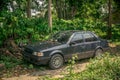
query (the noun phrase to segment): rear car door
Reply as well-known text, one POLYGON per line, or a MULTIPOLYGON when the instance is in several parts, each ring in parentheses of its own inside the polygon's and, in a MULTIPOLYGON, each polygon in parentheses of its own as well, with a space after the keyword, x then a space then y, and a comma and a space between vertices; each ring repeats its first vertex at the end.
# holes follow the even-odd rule
POLYGON ((89 32, 85 32, 84 34, 83 32, 83 35, 85 43, 84 46, 85 44, 85 56, 86 58, 91 57, 93 56, 96 48, 100 45, 100 41, 98 39, 93 33, 89 32))

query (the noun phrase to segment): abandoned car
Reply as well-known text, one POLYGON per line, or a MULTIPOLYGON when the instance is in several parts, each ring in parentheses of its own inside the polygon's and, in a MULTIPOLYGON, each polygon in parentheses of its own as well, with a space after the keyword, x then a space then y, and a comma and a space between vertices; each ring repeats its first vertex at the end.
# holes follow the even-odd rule
POLYGON ((65 62, 71 59, 74 54, 76 54, 79 60, 80 59, 89 58, 91 57, 98 56, 102 54, 104 50, 108 48, 108 44, 107 40, 102 39, 100 38, 92 32, 88 31, 63 31, 59 32, 53 35, 51 39, 47 41, 34 43, 35 44, 30 44, 26 46, 23 52, 23 55, 24 59, 32 63, 39 65, 44 64, 48 64, 51 69, 56 69, 62 67, 64 63, 65 62))

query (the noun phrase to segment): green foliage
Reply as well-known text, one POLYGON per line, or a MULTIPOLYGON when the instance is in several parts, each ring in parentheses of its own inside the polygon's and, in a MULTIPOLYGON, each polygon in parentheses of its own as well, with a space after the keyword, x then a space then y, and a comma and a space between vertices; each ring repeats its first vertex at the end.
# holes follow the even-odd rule
MULTIPOLYGON (((53 4, 56 9, 57 9, 52 16, 53 16, 53 31, 51 32, 55 33, 56 31, 67 30, 89 30, 94 32, 98 35, 103 38, 106 38, 108 27, 107 29, 107 24, 104 20, 105 17, 107 17, 105 13, 102 13, 101 7, 102 8, 104 8, 107 12, 107 10, 105 7, 107 0, 80 0, 76 1, 72 0, 67 0, 63 1, 52 1, 54 2, 53 4), (54 5, 58 2, 61 3, 58 5, 54 5), (61 18, 58 19, 59 15, 61 18), (61 8, 61 10, 63 11, 59 12, 61 8), (65 19, 70 19, 68 20, 63 20, 65 19), (58 15, 58 17, 55 16, 58 15), (76 13, 71 13, 74 12, 76 13)), ((23 43, 34 42, 42 40, 46 40, 50 35, 51 34, 49 29, 47 25, 48 25, 47 20, 44 18, 38 17, 26 18, 26 13, 25 15, 26 9, 26 0, 14 0, 17 4, 17 6, 14 5, 15 10, 12 12, 9 10, 7 8, 8 3, 13 2, 13 0, 4 0, 2 2, 1 0, 0 11, 0 47, 3 47, 4 41, 8 40, 9 39, 13 39, 18 45, 21 41, 23 43)), ((68 63, 70 63, 68 69, 70 78, 66 77, 65 79, 90 79, 97 79, 99 80, 104 79, 106 80, 111 79, 115 79, 120 77, 116 75, 120 75, 119 71, 119 66, 120 66, 118 62, 119 61, 118 57, 114 56, 113 57, 106 55, 106 56, 101 59, 102 60, 96 59, 93 61, 91 61, 91 63, 87 70, 79 74, 73 74, 72 70, 75 63, 74 58, 68 63), (113 58, 115 58, 115 62, 112 61, 112 59, 113 58), (103 74, 104 72, 104 76, 103 74)), ((0 63, 4 63, 7 69, 11 68, 21 63, 21 61, 17 59, 11 57, 5 56, 1 56, 0 59, 0 63)), ((112 28, 112 41, 119 41, 120 31, 120 25, 113 25, 112 28)), ((119 8, 119 1, 114 0, 117 5, 118 10, 119 8)), ((30 69, 34 68, 34 66, 30 64, 26 67, 29 67, 30 69)), ((34 6, 36 6, 35 4, 37 4, 38 3, 34 2, 34 6)), ((43 8, 39 6, 41 8, 41 12, 43 8)), ((112 5, 113 7, 114 10, 114 5, 112 5)))
POLYGON ((5 9, 7 9, 8 2, 11 0, 2 0, 1 3, 0 8, 0 12, 5 9))
POLYGON ((21 64, 21 60, 19 59, 18 59, 8 56, 1 55, 0 58, 0 63, 4 64, 6 69, 9 69, 15 67, 17 65, 21 64))
POLYGON ((90 61, 90 63, 85 71, 84 71, 80 73, 74 74, 74 76, 72 77, 66 77, 65 80, 71 79, 70 80, 74 79, 85 80, 87 79, 92 80, 119 80, 120 78, 119 74, 120 76, 120 66, 119 68, 120 64, 119 61, 120 63, 120 57, 118 56, 112 56, 108 54, 105 54, 101 59, 99 58, 94 59, 90 61))
POLYGON ((4 41, 10 38, 14 39, 17 42, 15 43, 24 42, 29 42, 27 41, 31 42, 39 40, 43 40, 44 39, 44 35, 47 35, 49 32, 49 30, 46 22, 45 19, 41 18, 33 18, 29 19, 24 17, 26 16, 19 15, 22 13, 18 12, 15 13, 7 12, 3 14, 1 14, 5 17, 1 17, 0 20, 1 21, 0 28, 0 35, 1 33, 0 40, 0 45, 2 45, 3 41, 4 41))
POLYGON ((72 59, 68 61, 68 64, 67 71, 70 73, 66 76, 72 76, 74 73, 73 68, 74 70, 75 60, 78 59, 77 55, 73 55, 72 59))
POLYGON ((105 38, 106 36, 107 28, 106 23, 102 22, 99 20, 98 19, 95 21, 92 19, 83 19, 75 18, 77 19, 69 20, 57 20, 53 21, 53 31, 64 30, 87 30, 88 31, 89 30, 94 32, 100 36, 101 37, 105 38))
POLYGON ((119 64, 120 60, 120 56, 117 56, 111 55, 108 53, 105 54, 100 58, 91 59, 90 62, 90 63, 84 71, 79 73, 74 73, 70 75, 70 74, 71 73, 67 74, 71 76, 66 76, 63 78, 57 79, 59 78, 55 79, 52 79, 47 77, 47 80, 119 80, 120 78, 120 62, 119 64))
POLYGON ((28 68, 31 69, 35 68, 34 67, 31 63, 28 68))
MULTIPOLYGON (((105 9, 104 7, 107 2, 105 1, 107 0, 97 0, 99 1, 91 0, 80 0, 76 1, 72 0, 66 0, 64 1, 53 1, 53 4, 56 8, 58 12, 52 11, 55 13, 51 16, 59 15, 57 16, 61 15, 61 17, 61 18, 58 19, 58 17, 53 17, 53 31, 51 32, 55 33, 56 31, 67 30, 88 30, 92 31, 96 33, 100 36, 104 38, 106 38, 107 27, 107 23, 105 23, 102 18, 107 16, 103 13, 102 12, 101 7, 103 7, 105 9), (62 7, 61 10, 63 11, 59 12, 59 9, 60 5, 62 7), (58 4, 56 3, 64 3, 62 4, 56 5, 58 4), (74 11, 76 13, 70 13, 74 11), (70 19, 68 20, 63 20, 66 19, 70 19), (65 7, 67 8, 62 8, 65 7), (78 3, 79 1, 79 5, 78 3)), ((50 32, 50 31, 47 25, 48 25, 47 21, 46 19, 41 17, 42 18, 34 17, 30 18, 26 18, 25 9, 26 4, 26 0, 15 0, 15 1, 17 4, 17 6, 14 5, 15 10, 12 12, 8 9, 2 10, 0 14, 0 46, 2 46, 5 40, 13 38, 17 43, 23 42, 23 43, 39 41, 40 40, 46 40, 47 37, 44 36, 49 36, 50 32)), ((113 35, 112 39, 114 40, 117 39, 120 34, 119 29, 120 28, 114 25, 112 31, 113 31, 113 35)), ((7 6, 9 2, 11 6, 12 4, 13 0, 6 0, 1 2, 7 4, 3 4, 1 5, 7 6)), ((38 6, 35 0, 35 3, 33 0, 34 5, 38 6)), ((43 1, 44 4, 47 4, 45 0, 45 2, 43 1)), ((35 6, 34 8, 36 9, 35 6)))
POLYGON ((120 31, 119 33, 120 29, 120 27, 119 29, 120 25, 114 25, 112 31, 112 39, 110 40, 119 41, 119 37, 117 36, 120 36, 120 31))
MULTIPOLYGON (((20 16, 21 15, 18 13, 7 13, 7 12, 2 15, 5 16, 0 18, 1 23, 0 26, 1 26, 0 29, 0 35, 1 33, 0 40, 0 45, 2 45, 4 41, 10 38, 14 39, 16 42, 17 43, 24 42, 22 43, 33 42, 40 40, 46 40, 50 34, 50 31, 47 25, 47 23, 45 19, 41 18, 33 18, 29 19, 24 17, 25 16, 20 16), (19 15, 19 16, 15 16, 18 15, 19 15)), ((53 31, 51 32, 55 33, 56 31, 67 30, 89 30, 94 32, 101 37, 106 38, 107 30, 107 28, 106 23, 102 22, 98 19, 94 20, 92 18, 86 19, 81 18, 83 19, 75 18, 77 19, 69 20, 65 20, 61 19, 61 20, 56 19, 54 20, 53 18, 53 31)), ((119 30, 119 25, 115 26, 114 24, 112 31, 113 31, 113 35, 112 39, 114 40, 117 39, 120 34, 119 30)))
POLYGON ((120 78, 119 74, 120 76, 120 66, 119 68, 120 65, 119 60, 120 62, 119 56, 112 56, 108 54, 107 54, 105 55, 100 59, 95 59, 91 60, 89 65, 88 66, 86 70, 81 73, 77 74, 78 78, 84 80, 88 79, 93 80, 93 79, 96 80, 119 80, 120 78))

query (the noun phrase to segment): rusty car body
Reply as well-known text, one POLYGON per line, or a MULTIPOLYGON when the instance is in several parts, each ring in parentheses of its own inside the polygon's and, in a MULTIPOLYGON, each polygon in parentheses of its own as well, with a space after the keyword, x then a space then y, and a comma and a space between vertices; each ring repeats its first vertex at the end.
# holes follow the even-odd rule
POLYGON ((82 59, 92 57, 97 56, 101 54, 102 54, 103 51, 108 48, 108 44, 107 40, 102 39, 100 38, 92 32, 90 31, 78 31, 74 30, 76 31, 63 31, 59 32, 54 35, 53 36, 50 40, 42 42, 39 42, 32 44, 27 45, 24 50, 23 55, 24 59, 25 59, 30 62, 38 65, 44 64, 48 64, 51 69, 56 69, 62 67, 64 62, 65 62, 72 58, 73 54, 76 54, 78 57, 78 59, 82 59))

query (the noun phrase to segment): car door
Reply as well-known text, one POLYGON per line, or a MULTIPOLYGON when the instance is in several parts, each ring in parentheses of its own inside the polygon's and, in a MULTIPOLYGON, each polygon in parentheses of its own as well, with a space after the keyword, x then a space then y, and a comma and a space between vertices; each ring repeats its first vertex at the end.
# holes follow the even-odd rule
POLYGON ((70 46, 69 42, 72 37, 73 33, 71 34, 72 33, 69 33, 65 34, 63 38, 60 40, 64 41, 63 40, 67 42, 63 43, 62 47, 61 48, 62 53, 63 51, 65 62, 71 59, 73 52, 73 48, 75 47, 71 46, 70 46))
POLYGON ((95 50, 99 45, 100 42, 96 36, 93 36, 95 35, 89 32, 85 32, 84 34, 83 32, 83 35, 85 43, 84 46, 85 44, 85 49, 84 53, 85 51, 85 56, 86 58, 91 57, 94 55, 95 50))
POLYGON ((83 37, 82 33, 75 33, 73 37, 70 42, 70 47, 72 47, 73 53, 71 54, 75 55, 73 54, 77 55, 78 59, 80 59, 84 58, 84 49, 85 49, 83 37))

